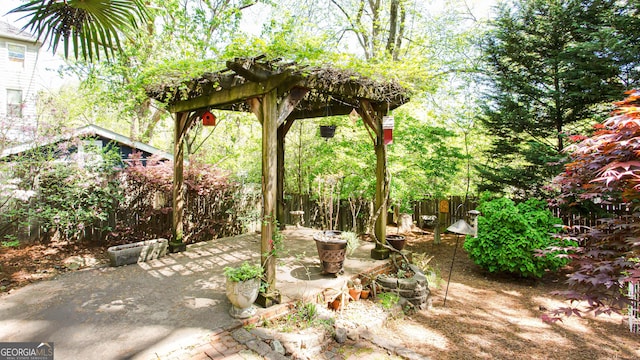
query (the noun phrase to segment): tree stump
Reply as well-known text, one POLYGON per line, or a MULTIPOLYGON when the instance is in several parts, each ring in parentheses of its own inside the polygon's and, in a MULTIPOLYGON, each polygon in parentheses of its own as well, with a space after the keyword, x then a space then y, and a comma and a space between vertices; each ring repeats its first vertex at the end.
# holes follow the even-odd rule
POLYGON ((413 225, 413 221, 412 214, 409 214, 403 213, 399 215, 398 224, 398 232, 401 233, 406 233, 411 232, 413 225))

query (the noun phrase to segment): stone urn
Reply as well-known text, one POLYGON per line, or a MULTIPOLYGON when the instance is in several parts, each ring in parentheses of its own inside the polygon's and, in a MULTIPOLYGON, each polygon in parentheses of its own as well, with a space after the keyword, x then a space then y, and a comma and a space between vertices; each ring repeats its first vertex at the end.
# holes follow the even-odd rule
POLYGON ((251 265, 245 261, 240 267, 224 267, 224 273, 226 280, 226 295, 232 305, 229 312, 232 317, 243 319, 253 316, 257 311, 253 304, 256 300, 259 293, 263 271, 262 267, 258 265, 251 265))
POLYGON ((229 312, 232 317, 242 319, 254 316, 257 310, 253 304, 256 300, 258 296, 260 285, 260 279, 258 278, 238 282, 227 279, 226 284, 226 295, 232 305, 229 312))
POLYGON ((321 263, 322 271, 327 274, 337 274, 342 272, 344 263, 347 245, 347 241, 340 237, 341 231, 328 230, 316 233, 315 233, 313 237, 315 241, 318 253, 321 263))

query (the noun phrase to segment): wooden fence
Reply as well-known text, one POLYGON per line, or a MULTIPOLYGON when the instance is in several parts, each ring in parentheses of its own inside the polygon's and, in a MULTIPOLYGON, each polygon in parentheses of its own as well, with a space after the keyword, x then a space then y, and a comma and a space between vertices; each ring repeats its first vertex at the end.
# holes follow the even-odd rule
MULTIPOLYGON (((186 193, 184 229, 187 241, 194 242, 235 235, 244 232, 251 232, 260 228, 259 218, 261 210, 260 195, 257 189, 237 188, 234 194, 216 192, 203 196, 196 193, 186 193)), ((79 239, 100 242, 110 237, 115 237, 122 243, 171 236, 172 211, 170 195, 154 193, 131 194, 126 207, 121 207, 105 221, 85 228, 79 239)), ((320 229, 332 229, 362 233, 371 230, 370 218, 374 210, 372 201, 368 199, 360 199, 352 202, 344 200, 329 209, 307 195, 288 195, 285 200, 284 225, 293 225, 300 220, 290 213, 303 210, 302 222, 304 226, 320 229)), ((476 208, 476 200, 456 196, 443 199, 426 199, 413 203, 413 223, 422 228, 429 227, 428 217, 437 215, 440 209, 449 209, 441 217, 445 227, 459 219, 468 220, 467 212, 476 208)), ((1 225, 0 230, 5 234, 11 234, 22 241, 30 242, 39 241, 47 242, 54 236, 54 232, 43 230, 35 220, 28 220, 1 225)), ((562 214, 558 208, 551 209, 555 216, 562 218, 565 225, 594 226, 601 215, 594 212, 585 217, 572 214, 562 214)), ((620 215, 629 214, 629 209, 624 205, 603 205, 601 211, 620 215)), ((388 223, 397 222, 397 214, 391 206, 388 216, 388 223)))
MULTIPOLYGON (((290 211, 304 211, 303 220, 304 226, 322 229, 334 228, 332 229, 361 233, 366 232, 368 223, 371 215, 374 211, 374 204, 368 199, 360 199, 354 202, 350 202, 346 200, 341 201, 339 207, 336 205, 331 213, 307 195, 292 195, 285 200, 285 224, 296 224, 296 217, 290 211)), ((467 219, 467 212, 476 208, 476 201, 470 198, 465 201, 464 197, 453 196, 445 199, 449 211, 442 216, 446 224, 450 224, 459 219, 467 219)), ((413 219, 415 224, 421 227, 425 226, 424 216, 438 215, 441 199, 425 199, 414 203, 413 210, 413 219)), ((388 216, 388 224, 397 222, 397 214, 391 206, 388 216)))
POLYGON ((598 225, 598 220, 603 218, 608 214, 614 214, 618 216, 631 215, 631 210, 627 204, 598 204, 598 211, 591 211, 586 215, 582 215, 570 213, 563 213, 559 207, 551 208, 553 215, 562 219, 564 225, 572 226, 592 227, 598 225))

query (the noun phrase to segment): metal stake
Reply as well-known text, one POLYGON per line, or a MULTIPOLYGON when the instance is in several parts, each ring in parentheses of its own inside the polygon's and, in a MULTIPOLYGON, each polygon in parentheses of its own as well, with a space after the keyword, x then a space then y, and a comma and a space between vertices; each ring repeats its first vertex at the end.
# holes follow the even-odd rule
POLYGON ((449 274, 447 284, 444 300, 443 307, 445 307, 447 298, 450 281, 455 260, 460 235, 456 235, 456 244, 455 246, 452 260, 449 274))

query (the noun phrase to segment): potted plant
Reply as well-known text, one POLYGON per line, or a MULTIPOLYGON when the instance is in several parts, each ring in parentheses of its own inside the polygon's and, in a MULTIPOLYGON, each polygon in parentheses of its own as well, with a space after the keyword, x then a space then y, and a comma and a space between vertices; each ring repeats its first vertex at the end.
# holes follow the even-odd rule
POLYGON ((386 235, 386 242, 391 246, 397 250, 400 251, 403 249, 406 243, 406 239, 405 236, 401 235, 386 235))
POLYGON ((355 301, 359 300, 361 296, 363 289, 360 278, 357 278, 350 282, 349 290, 349 294, 351 298, 355 301))
POLYGON ((315 241, 323 272, 329 274, 337 274, 342 272, 345 259, 347 252, 350 256, 359 245, 359 240, 356 234, 351 232, 345 232, 333 230, 327 230, 316 233, 313 237, 315 241))
POLYGON ((361 292, 361 299, 368 299, 370 294, 371 290, 368 286, 364 286, 361 292))
POLYGON ((226 280, 226 294, 232 306, 229 312, 232 317, 237 318, 247 318, 256 314, 256 309, 253 305, 258 295, 260 288, 263 269, 260 265, 252 265, 245 261, 240 267, 224 267, 224 273, 226 280))
POLYGON ((324 291, 324 298, 328 305, 330 309, 337 310, 342 310, 349 300, 353 299, 350 294, 349 289, 345 281, 340 288, 329 288, 324 291))
POLYGON ((322 122, 319 126, 320 126, 320 136, 325 139, 332 138, 334 137, 336 128, 337 126, 337 120, 331 117, 326 117, 328 118, 324 118, 322 122))

